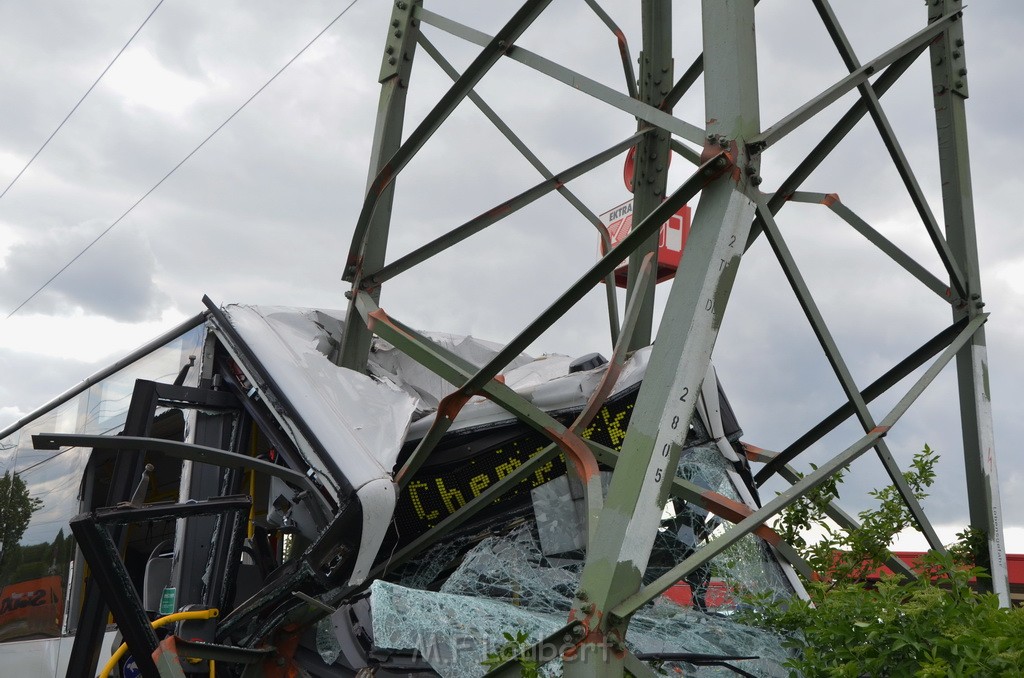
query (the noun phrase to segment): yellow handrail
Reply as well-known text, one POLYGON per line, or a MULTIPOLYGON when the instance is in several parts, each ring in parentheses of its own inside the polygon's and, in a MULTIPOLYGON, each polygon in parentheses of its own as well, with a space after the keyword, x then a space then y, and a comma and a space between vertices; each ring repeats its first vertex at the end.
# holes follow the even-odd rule
MULTIPOLYGON (((189 620, 205 620, 219 616, 219 610, 214 608, 205 610, 180 612, 170 614, 151 622, 151 626, 155 629, 178 621, 189 620)), ((120 647, 115 651, 99 673, 98 678, 108 678, 111 672, 121 657, 127 652, 127 643, 122 643, 120 647)), ((213 663, 211 660, 211 668, 213 663)))

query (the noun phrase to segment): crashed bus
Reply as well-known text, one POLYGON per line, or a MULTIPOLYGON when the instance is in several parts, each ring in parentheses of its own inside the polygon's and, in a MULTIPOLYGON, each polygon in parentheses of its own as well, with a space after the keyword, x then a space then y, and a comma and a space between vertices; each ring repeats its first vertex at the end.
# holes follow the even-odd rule
MULTIPOLYGON (((382 338, 375 338, 365 373, 336 366, 345 313, 330 310, 230 305, 219 307, 207 299, 207 310, 1 432, 5 520, 1 562, 0 662, 17 676, 142 676, 175 663, 185 675, 409 675, 476 676, 506 632, 541 639, 562 627, 572 606, 585 556, 586 520, 582 487, 555 444, 482 395, 469 399, 424 462, 411 469, 406 463, 455 387, 382 338), (294 673, 251 673, 267 666, 294 673)), ((748 600, 803 595, 798 579, 773 545, 753 533, 635 614, 625 641, 637 656, 689 671, 740 671, 784 676, 780 639, 730 618, 748 600)), ((598 458, 605 487, 647 367, 649 347, 616 365, 598 354, 517 356, 499 378, 507 387, 612 456, 598 458)), ((760 504, 736 417, 711 367, 705 379, 677 473, 679 487, 698 488, 754 510, 760 504)), ((698 497, 672 492, 644 580, 658 577, 721 531, 725 522, 698 497)), ((424 333, 439 350, 477 366, 494 357, 501 346, 471 337, 424 333)))

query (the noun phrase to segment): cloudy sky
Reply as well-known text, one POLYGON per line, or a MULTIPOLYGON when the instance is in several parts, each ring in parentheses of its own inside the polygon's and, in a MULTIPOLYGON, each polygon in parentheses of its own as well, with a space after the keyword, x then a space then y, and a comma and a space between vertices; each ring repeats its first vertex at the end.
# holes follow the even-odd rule
MULTIPOLYGON (((6 425, 153 336, 201 310, 203 293, 218 301, 343 308, 342 265, 362 199, 378 94, 377 75, 391 5, 381 0, 361 0, 181 168, 31 302, 0 325, 0 425, 6 425)), ((0 316, 10 312, 159 181, 349 4, 349 0, 295 2, 166 0, 76 112, 0 202, 0 316)), ((1019 391, 1024 378, 1024 235, 1012 206, 1021 188, 1019 111, 1024 109, 1017 66, 1023 60, 1024 8, 1015 0, 994 0, 966 8, 965 22, 974 189, 988 324, 996 441, 1010 551, 1024 552, 1024 463, 1014 445, 1024 437, 1019 391)), ((392 314, 416 326, 507 341, 595 260, 595 231, 556 194, 385 286, 382 304, 392 314)), ((9 184, 157 4, 138 0, 0 2, 0 191, 9 184)), ((758 242, 745 257, 716 351, 715 362, 750 442, 779 450, 842 402, 842 395, 766 243, 758 242)), ((822 206, 791 204, 778 222, 862 388, 950 322, 949 309, 822 206)), ((458 109, 399 179, 390 254, 399 255, 540 181, 536 173, 468 101, 458 109)), ((631 135, 633 118, 513 63, 500 63, 478 89, 552 171, 567 167, 631 135)), ((761 123, 770 125, 844 75, 843 65, 808 0, 763 0, 757 9, 761 123)), ((866 119, 806 183, 805 190, 830 192, 938 275, 942 269, 872 125, 866 119)), ((903 464, 926 442, 942 453, 941 478, 925 506, 948 538, 966 519, 954 373, 951 367, 889 437, 893 452, 903 464)), ((519 43, 609 86, 625 89, 615 40, 582 1, 556 0, 519 43)), ((882 101, 937 215, 941 213, 927 56, 882 101)), ((924 27, 925 9, 918 0, 834 0, 862 63, 924 27)), ((609 351, 603 293, 598 289, 536 343, 533 353, 609 351)), ((855 99, 849 95, 765 154, 762 189, 772 190, 855 99)), ((600 213, 627 199, 618 158, 570 186, 593 211, 600 213)), ((517 4, 438 0, 427 7, 488 32, 498 29, 517 4)), ((412 77, 408 131, 451 82, 421 51, 412 77)), ((680 74, 700 51, 698 1, 674 2, 676 72, 680 74)), ((866 456, 851 474, 848 507, 863 508, 860 491, 881 477, 878 462, 866 456)), ((429 27, 426 34, 461 71, 478 49, 429 27)), ((638 2, 606 2, 636 52, 640 46, 638 2)), ((860 436, 853 425, 842 427, 811 451, 807 461, 824 459, 860 436)), ((675 113, 696 125, 704 118, 700 82, 675 113)), ((871 407, 880 420, 908 384, 871 407)), ((673 183, 687 178, 687 163, 678 157, 670 169, 673 183)))

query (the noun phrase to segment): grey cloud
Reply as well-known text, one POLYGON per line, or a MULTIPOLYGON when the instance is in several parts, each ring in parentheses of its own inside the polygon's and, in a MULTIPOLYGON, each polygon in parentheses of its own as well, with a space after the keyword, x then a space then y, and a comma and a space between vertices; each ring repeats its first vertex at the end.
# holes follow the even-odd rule
MULTIPOLYGON (((389 4, 360 2, 306 58, 301 59, 31 308, 53 314, 77 306, 123 319, 152 317, 169 305, 192 313, 204 292, 218 300, 342 307, 341 266, 365 187, 367 159, 377 102, 377 74, 389 4)), ((9 253, 0 281, 5 304, 45 278, 86 236, 66 225, 89 221, 94 234, 133 202, 313 35, 341 6, 178 2, 162 7, 138 40, 165 68, 203 84, 207 91, 181 118, 141 109, 123 110, 119 99, 101 86, 0 207, 0 220, 28 239, 9 253)), ((558 198, 552 196, 431 263, 384 286, 383 303, 390 313, 416 326, 508 340, 592 262, 597 247, 591 228, 558 198)), ((715 357, 749 440, 770 447, 782 447, 842 402, 842 395, 764 241, 745 257, 715 357)), ((941 301, 895 281, 896 268, 873 254, 849 260, 862 241, 823 207, 790 205, 778 218, 861 386, 950 320, 941 301)), ((1 151, 28 157, 149 9, 70 4, 62 15, 7 2, 0 28, 0 46, 18 67, 0 74, 5 102, 0 133, 1 151)), ((966 9, 972 96, 968 102, 983 272, 1022 256, 1024 241, 1012 203, 1019 173, 1005 166, 1021 147, 1014 66, 1021 15, 1018 3, 1007 0, 966 9)), ((540 178, 466 101, 398 180, 391 253, 397 256, 533 184, 540 178)), ((479 91, 556 171, 633 132, 632 118, 509 63, 485 78, 479 91)), ((761 2, 759 39, 763 122, 768 125, 845 73, 810 5, 761 2)), ((806 190, 837 191, 849 206, 911 251, 919 252, 921 228, 867 119, 805 185, 806 190)), ((1018 351, 1023 303, 1008 286, 986 277, 997 445, 1004 474, 1006 516, 1024 515, 1024 499, 1017 499, 1022 467, 1010 448, 1024 433, 1015 396, 1024 375, 1018 351)), ((555 4, 526 34, 523 45, 619 88, 623 77, 613 38, 589 13, 568 2, 555 4)), ((889 440, 902 463, 926 441, 941 450, 949 473, 936 488, 934 507, 943 518, 962 519, 959 435, 953 391, 947 388, 915 407, 889 440)), ((941 214, 929 99, 911 87, 893 90, 883 100, 937 213, 941 214)), ((924 6, 884 2, 885 23, 863 5, 836 4, 862 61, 870 58, 924 23, 924 6)), ((602 289, 532 348, 570 353, 609 349, 602 289)), ((620 159, 571 186, 597 213, 624 201, 620 159)), ((410 93, 408 133, 450 82, 420 51, 410 93)), ((432 9, 493 32, 515 8, 467 2, 428 4, 432 9)), ((817 139, 808 134, 787 139, 765 159, 765 189, 777 184, 817 139)), ((677 3, 676 75, 697 55, 699 22, 687 21, 682 3, 677 3)), ((866 456, 849 482, 849 501, 882 478, 876 461, 866 456)), ((802 465, 845 447, 859 432, 851 425, 816 446, 802 465)), ((477 51, 433 31, 430 36, 461 69, 477 51)), ((638 13, 605 2, 639 51, 638 13)), ((702 118, 700 81, 676 111, 695 124, 702 118)), ((841 104, 816 118, 808 130, 824 133, 845 107, 841 104)), ((671 168, 674 182, 682 179, 690 168, 678 157, 671 168)), ((7 382, 28 384, 31 376, 12 373, 7 382)), ((934 255, 922 254, 931 270, 941 273, 934 255)), ((928 78, 923 61, 911 75, 928 78)), ((0 403, 24 403, 13 392, 0 403)))
MULTIPOLYGON (((101 257, 90 251, 38 296, 33 309, 51 314, 67 313, 77 308, 121 321, 138 321, 158 318, 168 299, 153 283, 153 273, 156 260, 143 234, 138 231, 127 231, 112 239, 101 257)), ((86 246, 105 225, 93 222, 74 228, 49 231, 44 237, 15 244, 8 253, 0 273, 0 297, 6 307, 12 308, 29 296, 46 278, 54 263, 68 261, 86 246)))

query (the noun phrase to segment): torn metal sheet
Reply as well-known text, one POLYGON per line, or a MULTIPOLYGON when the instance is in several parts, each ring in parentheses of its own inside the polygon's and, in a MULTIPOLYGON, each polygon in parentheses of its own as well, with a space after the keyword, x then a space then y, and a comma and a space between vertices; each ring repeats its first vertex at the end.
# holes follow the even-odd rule
POLYGON ((331 337, 320 320, 325 313, 307 309, 234 305, 225 306, 224 313, 240 337, 258 358, 284 396, 300 411, 303 420, 331 457, 359 498, 363 509, 363 524, 358 557, 350 579, 354 583, 361 582, 370 568, 382 542, 395 507, 397 492, 391 475, 415 408, 415 400, 400 389, 388 386, 368 376, 335 365, 328 358, 331 337))
MULTIPOLYGON (((388 342, 378 337, 373 338, 368 368, 371 374, 386 376, 398 384, 414 392, 420 397, 427 408, 436 408, 440 400, 456 391, 456 386, 446 381, 403 353, 388 342)), ((491 360, 502 348, 500 344, 472 337, 439 332, 423 332, 424 335, 440 346, 474 365, 482 366, 491 360)), ((534 360, 525 354, 516 357, 505 369, 513 370, 534 360)))

